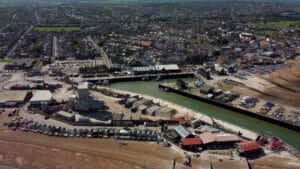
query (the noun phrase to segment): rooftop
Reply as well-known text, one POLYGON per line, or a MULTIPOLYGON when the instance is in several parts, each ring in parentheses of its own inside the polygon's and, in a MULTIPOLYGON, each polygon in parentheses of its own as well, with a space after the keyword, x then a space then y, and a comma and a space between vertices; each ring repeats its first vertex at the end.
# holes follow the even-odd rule
POLYGON ((180 125, 176 127, 175 130, 182 138, 185 138, 191 135, 192 135, 190 131, 181 125, 180 125))
POLYGON ((33 96, 30 101, 32 102, 33 101, 50 101, 52 98, 52 93, 50 91, 46 90, 39 90, 34 92, 33 91, 33 96))
POLYGON ((200 145, 202 144, 202 143, 201 139, 198 137, 194 137, 196 138, 182 138, 181 141, 183 146, 200 145))
POLYGON ((247 152, 254 151, 260 149, 260 145, 255 141, 245 141, 235 144, 238 146, 239 150, 239 152, 244 153, 242 152, 247 152))
POLYGON ((22 101, 24 100, 28 92, 26 91, 11 91, 7 92, 0 92, 0 102, 7 102, 22 101))

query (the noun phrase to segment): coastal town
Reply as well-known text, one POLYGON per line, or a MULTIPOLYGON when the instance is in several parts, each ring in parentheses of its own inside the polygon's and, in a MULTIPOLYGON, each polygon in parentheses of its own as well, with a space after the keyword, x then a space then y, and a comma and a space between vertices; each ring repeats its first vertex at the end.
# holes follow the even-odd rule
POLYGON ((9 3, 0 1, 0 167, 17 169, 46 168, 129 168, 165 168, 246 169, 278 168, 291 169, 300 167, 299 153, 300 127, 300 2, 289 3, 266 1, 261 2, 243 1, 139 2, 81 2, 77 1, 29 2, 9 3))

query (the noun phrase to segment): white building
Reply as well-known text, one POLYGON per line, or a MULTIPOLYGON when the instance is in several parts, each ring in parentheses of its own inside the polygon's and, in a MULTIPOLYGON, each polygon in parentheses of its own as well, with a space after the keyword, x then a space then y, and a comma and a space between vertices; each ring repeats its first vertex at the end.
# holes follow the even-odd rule
POLYGON ((33 92, 33 96, 30 100, 30 105, 38 106, 43 105, 47 105, 53 101, 52 93, 50 91, 46 90, 38 90, 33 92))

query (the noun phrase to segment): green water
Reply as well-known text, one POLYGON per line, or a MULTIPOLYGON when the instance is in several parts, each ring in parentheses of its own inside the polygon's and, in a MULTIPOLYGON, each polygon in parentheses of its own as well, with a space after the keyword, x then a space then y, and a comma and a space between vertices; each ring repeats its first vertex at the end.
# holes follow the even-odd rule
MULTIPOLYGON (((134 81, 132 82, 124 82, 114 83, 110 85, 110 87, 129 91, 144 94, 153 96, 161 99, 166 100, 203 113, 211 116, 231 123, 257 132, 269 132, 278 137, 284 140, 285 142, 294 147, 299 151, 300 149, 300 133, 293 130, 287 129, 280 126, 276 125, 254 118, 232 111, 206 103, 193 99, 173 93, 164 92, 158 89, 158 83, 154 81, 134 81)), ((185 79, 185 81, 190 80, 194 80, 192 79, 185 79)), ((170 81, 175 81, 173 80, 167 80, 170 81)))

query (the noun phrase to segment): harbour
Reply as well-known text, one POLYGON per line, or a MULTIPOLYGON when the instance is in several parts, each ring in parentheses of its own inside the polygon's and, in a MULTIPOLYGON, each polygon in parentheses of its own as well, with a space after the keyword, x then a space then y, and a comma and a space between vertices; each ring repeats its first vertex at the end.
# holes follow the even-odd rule
MULTIPOLYGON (((168 92, 162 92, 158 87, 158 83, 154 81, 134 81, 130 82, 126 82, 112 83, 109 87, 113 88, 125 90, 142 94, 146 94, 152 96, 180 105, 205 114, 215 118, 217 118, 225 121, 248 129, 260 133, 269 133, 278 137, 284 140, 288 144, 296 148, 299 152, 300 146, 298 143, 300 136, 299 132, 289 129, 283 127, 269 122, 245 115, 239 113, 235 111, 230 110, 213 105, 203 102, 171 92, 167 93, 168 92)), ((184 81, 195 80, 192 78, 188 78, 184 81)), ((172 82, 176 81, 171 79, 170 80, 166 80, 166 82, 172 82)))

